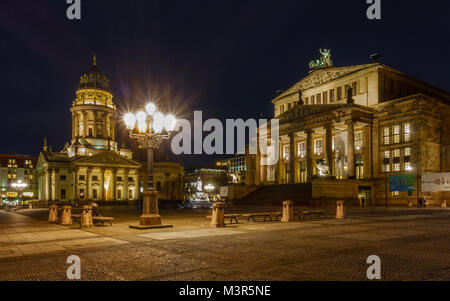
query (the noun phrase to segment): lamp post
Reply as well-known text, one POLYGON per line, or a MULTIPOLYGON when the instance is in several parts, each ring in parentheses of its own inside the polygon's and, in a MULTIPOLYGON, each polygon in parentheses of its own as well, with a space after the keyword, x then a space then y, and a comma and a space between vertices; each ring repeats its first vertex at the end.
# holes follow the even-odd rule
POLYGON ((158 208, 157 192, 153 185, 153 158, 154 150, 159 148, 162 142, 169 139, 177 121, 173 114, 165 115, 157 111, 156 106, 152 103, 145 105, 145 111, 142 110, 136 113, 129 113, 125 115, 124 120, 126 126, 130 133, 130 137, 137 140, 141 147, 147 149, 147 188, 144 192, 143 207, 143 212, 140 218, 140 226, 129 226, 133 228, 142 228, 161 227, 162 223, 158 208))
POLYGON ((18 191, 19 195, 19 200, 20 204, 22 202, 21 197, 21 192, 28 186, 27 183, 23 183, 22 180, 18 180, 17 182, 11 184, 11 185, 14 189, 18 191))

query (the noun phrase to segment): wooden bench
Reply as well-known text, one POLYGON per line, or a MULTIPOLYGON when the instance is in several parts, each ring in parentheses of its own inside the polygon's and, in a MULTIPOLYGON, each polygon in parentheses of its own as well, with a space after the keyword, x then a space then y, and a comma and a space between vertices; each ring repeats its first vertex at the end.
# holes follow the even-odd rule
MULTIPOLYGON (((95 223, 103 225, 105 224, 105 222, 109 223, 112 227, 112 221, 115 219, 112 217, 94 216, 92 218, 94 223, 95 225, 95 223)), ((72 219, 75 221, 81 222, 81 214, 72 214, 72 219)))
MULTIPOLYGON (((233 223, 234 220, 237 225, 238 223, 238 218, 243 216, 241 215, 243 214, 224 214, 224 218, 226 219, 230 219, 230 224, 234 224, 233 223)), ((206 218, 211 219, 212 217, 213 216, 210 215, 206 216, 206 218)))
POLYGON ((270 212, 268 213, 256 213, 244 214, 241 216, 249 218, 248 219, 248 221, 249 223, 252 218, 253 222, 256 222, 256 217, 264 217, 264 222, 270 221, 274 221, 273 220, 274 217, 275 221, 281 220, 282 213, 280 212, 270 212))
POLYGON ((295 215, 297 215, 299 219, 302 217, 304 218, 302 219, 306 219, 307 215, 310 219, 311 220, 313 215, 317 215, 320 220, 322 218, 320 217, 327 218, 326 212, 321 210, 305 210, 307 211, 296 212, 295 215))

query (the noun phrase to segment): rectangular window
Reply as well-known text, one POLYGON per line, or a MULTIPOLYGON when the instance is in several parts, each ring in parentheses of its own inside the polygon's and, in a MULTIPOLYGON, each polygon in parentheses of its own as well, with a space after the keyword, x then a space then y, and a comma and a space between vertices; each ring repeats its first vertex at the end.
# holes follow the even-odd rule
POLYGON ((311 96, 311 104, 314 105, 315 103, 315 96, 313 96, 315 95, 311 96))
POLYGON ((321 94, 317 94, 316 99, 317 100, 317 104, 322 104, 321 98, 321 94))
POLYGON ((353 96, 356 96, 357 94, 357 82, 353 82, 352 85, 352 90, 353 96))
POLYGON ((389 127, 385 127, 384 129, 383 127, 383 145, 389 145, 390 143, 390 129, 389 127))
POLYGON ((118 182, 122 182, 123 180, 124 179, 120 176, 118 176, 117 179, 118 182))
POLYGON ((92 176, 92 181, 98 181, 98 176, 94 175, 96 176, 92 176))
POLYGON ((393 171, 396 172, 401 170, 400 167, 400 153, 401 153, 400 149, 395 149, 397 150, 393 150, 393 171))
POLYGON ((412 170, 411 157, 411 148, 405 148, 404 151, 404 163, 405 171, 410 171, 412 170))
POLYGON ((128 197, 131 201, 133 198, 133 190, 130 189, 128 195, 128 197))
POLYGON ((122 199, 122 191, 121 190, 117 190, 117 197, 118 199, 122 199))
POLYGON ((93 189, 93 199, 97 199, 98 198, 98 194, 97 191, 98 193, 97 189, 93 189))
POLYGON ((327 104, 328 102, 328 92, 326 91, 324 92, 323 93, 323 104, 327 104))
POLYGON ((357 132, 354 134, 355 144, 355 149, 359 151, 360 150, 363 148, 363 132, 357 132))
POLYGON ((61 199, 66 199, 66 190, 65 189, 61 189, 60 193, 61 197, 61 199))
POLYGON ((84 181, 85 179, 85 175, 80 175, 79 178, 80 181, 84 181))
POLYGON ((133 177, 128 177, 128 182, 133 182, 134 181, 133 177))
POLYGON ((396 125, 392 127, 393 138, 393 142, 394 144, 402 142, 400 140, 400 126, 398 125, 396 125))
POLYGON ((383 171, 386 172, 390 172, 390 151, 384 151, 383 154, 383 171))
POLYGON ((335 100, 335 93, 334 93, 335 91, 336 90, 332 89, 330 91, 330 103, 334 102, 335 100))
POLYGON ((290 154, 290 145, 286 145, 284 146, 283 147, 283 157, 285 160, 289 160, 290 154))
POLYGON ((342 87, 338 87, 337 90, 337 100, 341 100, 342 98, 342 87))
POLYGON ((305 100, 305 104, 308 105, 309 103, 309 97, 306 97, 305 100))
POLYGON ((288 111, 291 107, 291 103, 289 103, 288 106, 288 111))
POLYGON ((66 175, 60 175, 60 181, 66 181, 66 175))
POLYGON ((410 142, 411 140, 411 125, 410 123, 406 123, 403 125, 404 141, 405 142, 410 142))
POLYGON ((323 140, 321 139, 316 139, 314 145, 315 149, 313 150, 316 152, 314 153, 319 155, 323 153, 323 140))
POLYGON ((80 189, 79 193, 80 197, 80 199, 84 199, 85 195, 85 190, 84 189, 80 189))
POLYGON ((300 142, 302 143, 298 143, 298 156, 300 156, 302 158, 306 157, 306 143, 304 142, 300 142))

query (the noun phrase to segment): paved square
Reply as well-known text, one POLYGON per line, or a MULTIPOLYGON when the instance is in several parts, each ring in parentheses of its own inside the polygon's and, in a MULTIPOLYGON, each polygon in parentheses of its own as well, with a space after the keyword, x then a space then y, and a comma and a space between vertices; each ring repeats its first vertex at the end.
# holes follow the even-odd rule
MULTIPOLYGON (((367 256, 378 255, 382 260, 382 280, 450 280, 450 210, 433 208, 427 209, 383 208, 349 209, 350 219, 344 220, 333 219, 297 221, 293 223, 265 222, 249 223, 243 219, 239 224, 217 229, 209 227, 209 221, 204 217, 210 213, 204 210, 161 211, 164 223, 174 224, 174 228, 142 231, 129 229, 127 225, 138 220, 139 214, 134 208, 117 206, 102 208, 104 215, 116 217, 113 226, 79 229, 76 225, 67 227, 46 222, 47 210, 23 210, 13 213, 0 212, 0 280, 66 280, 66 260, 69 255, 79 255, 82 262, 82 280, 258 280, 262 281, 291 280, 303 281, 318 280, 347 280, 366 281, 367 256)), ((227 208, 227 211, 236 210, 241 211, 269 210, 265 208, 227 208)), ((329 216, 333 216, 334 208, 325 208, 329 216)))

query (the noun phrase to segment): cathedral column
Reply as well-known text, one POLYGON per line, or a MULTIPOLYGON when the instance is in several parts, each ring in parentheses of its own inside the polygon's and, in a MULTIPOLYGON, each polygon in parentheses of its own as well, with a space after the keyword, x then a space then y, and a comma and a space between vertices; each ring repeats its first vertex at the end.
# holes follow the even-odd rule
POLYGON ((91 182, 92 168, 88 168, 86 174, 86 199, 89 200, 91 199, 91 182))
POLYGON ((99 195, 99 199, 103 201, 105 200, 105 190, 104 186, 105 186, 104 182, 104 178, 105 170, 106 169, 102 168, 100 170, 100 184, 99 195))
POLYGON ((330 124, 326 126, 325 125, 326 137, 326 157, 329 169, 329 173, 332 177, 334 174, 333 156, 332 147, 332 132, 333 128, 331 124, 330 124))
POLYGON ((45 198, 43 198, 47 201, 49 201, 51 200, 50 195, 50 177, 49 168, 45 168, 45 172, 44 170, 45 176, 45 181, 44 190, 45 198))
POLYGON ((55 185, 55 180, 56 176, 55 173, 55 169, 51 169, 51 173, 50 178, 51 176, 50 185, 50 189, 51 201, 55 201, 56 200, 55 185))
POLYGON ((103 113, 102 123, 103 129, 103 136, 106 138, 108 138, 107 129, 107 114, 105 113, 103 113))
POLYGON ((74 176, 74 186, 73 199, 78 200, 79 198, 79 189, 78 185, 79 175, 79 170, 80 169, 76 168, 73 170, 74 176))
POLYGON ((306 151, 307 171, 307 181, 310 182, 311 182, 313 174, 313 169, 312 152, 311 150, 313 146, 312 143, 312 137, 313 131, 309 129, 310 130, 306 130, 305 132, 307 136, 306 141, 306 151))
POLYGON ((112 194, 112 200, 115 201, 116 201, 116 191, 117 173, 117 169, 115 168, 113 169, 112 170, 112 188, 111 186, 112 194))
POLYGON ((76 130, 76 125, 75 127, 76 121, 76 117, 74 116, 76 116, 74 112, 72 112, 72 139, 74 139, 76 134, 75 132, 76 130))
POLYGON ((349 179, 354 179, 355 177, 355 153, 354 144, 355 146, 354 139, 354 121, 352 120, 348 120, 346 121, 347 129, 347 150, 348 148, 347 155, 347 169, 348 167, 347 174, 349 179))
POLYGON ((87 112, 84 111, 82 112, 83 116, 83 137, 87 137, 87 133, 88 133, 87 129, 88 127, 87 116, 87 112))
POLYGON ((291 133, 289 136, 290 144, 290 167, 290 177, 289 182, 290 184, 294 184, 295 182, 295 141, 295 133, 291 133))
POLYGON ((125 196, 124 199, 127 200, 129 199, 128 191, 129 189, 129 181, 128 183, 129 170, 127 169, 125 169, 124 174, 124 192, 125 196))
POLYGON ((94 123, 92 124, 94 124, 93 129, 93 135, 96 139, 98 133, 97 128, 97 111, 93 111, 93 119, 94 123))

